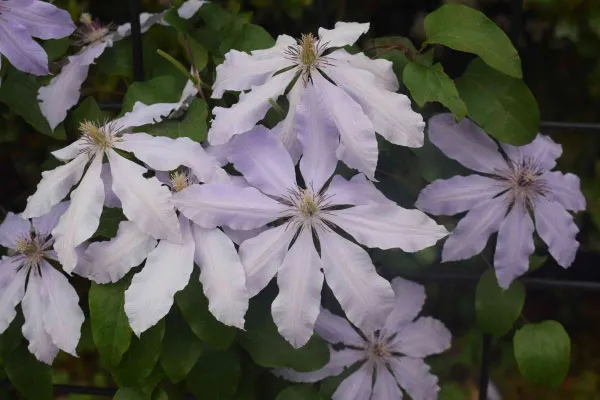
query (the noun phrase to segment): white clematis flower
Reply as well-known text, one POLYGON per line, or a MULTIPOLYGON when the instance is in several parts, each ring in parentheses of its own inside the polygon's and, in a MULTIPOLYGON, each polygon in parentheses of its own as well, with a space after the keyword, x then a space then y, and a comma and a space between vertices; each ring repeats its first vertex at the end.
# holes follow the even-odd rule
POLYGON ((307 86, 313 86, 323 109, 321 117, 333 128, 327 134, 334 136, 340 142, 336 148, 339 159, 373 179, 376 166, 378 153, 375 131, 392 143, 412 147, 422 147, 424 123, 422 117, 412 110, 409 98, 395 92, 399 86, 390 61, 380 59, 372 60, 361 53, 352 55, 342 49, 329 51, 334 48, 354 44, 360 36, 369 30, 369 24, 338 22, 333 30, 320 28, 318 39, 311 34, 304 35, 297 41, 286 35, 279 36, 273 48, 254 51, 250 54, 234 50, 226 54, 224 63, 218 66, 212 97, 220 98, 226 90, 237 91, 251 90, 242 94, 238 103, 229 108, 217 107, 213 110, 215 117, 207 139, 213 145, 223 144, 234 136, 250 130, 271 108, 270 99, 277 99, 292 83, 287 95, 289 106, 288 116, 273 129, 273 133, 280 139, 295 161, 299 158, 301 150, 295 130, 296 109, 307 86))
POLYGON ((56 260, 56 255, 52 248, 54 241, 51 232, 60 217, 68 207, 68 201, 53 206, 47 214, 30 221, 10 212, 0 227, 0 245, 9 249, 9 255, 0 259, 0 334, 4 332, 16 316, 15 308, 20 302, 25 321, 22 327, 22 333, 29 343, 28 349, 37 359, 51 365, 59 349, 76 356, 76 347, 80 338, 81 327, 84 320, 83 312, 79 306, 77 294, 64 275, 53 267, 47 260, 56 260))
POLYGON ((428 356, 441 353, 449 348, 451 343, 451 334, 441 321, 428 317, 416 318, 420 312, 426 297, 424 286, 396 277, 392 282, 395 295, 395 307, 383 324, 364 327, 358 330, 352 326, 344 319, 325 310, 321 311, 314 330, 330 344, 330 362, 320 370, 303 373, 288 369, 276 370, 275 374, 289 380, 299 382, 316 382, 341 373, 350 366, 360 364, 358 369, 341 382, 333 396, 333 400, 398 400, 404 398, 401 388, 414 400, 436 400, 439 389, 437 377, 429 373, 429 366, 422 360, 428 356))
POLYGON ((52 153, 55 157, 68 163, 53 170, 44 172, 36 192, 28 198, 27 206, 23 214, 28 218, 44 215, 54 205, 61 201, 75 184, 80 183, 71 194, 71 205, 54 230, 52 235, 56 238, 55 249, 66 272, 71 273, 77 264, 78 256, 76 247, 92 236, 97 229, 103 206, 107 198, 104 179, 110 176, 112 191, 120 201, 125 216, 137 225, 140 230, 157 239, 168 239, 174 242, 181 242, 181 234, 176 213, 170 201, 171 193, 154 177, 147 179, 142 175, 148 170, 117 153, 116 149, 132 152, 143 147, 143 143, 136 140, 140 134, 126 133, 130 128, 154 123, 185 106, 186 98, 177 103, 159 103, 147 106, 137 101, 133 109, 122 117, 104 125, 87 122, 80 124, 81 136, 78 140, 66 147, 52 153), (110 173, 102 174, 102 162, 105 155, 109 159, 110 173))

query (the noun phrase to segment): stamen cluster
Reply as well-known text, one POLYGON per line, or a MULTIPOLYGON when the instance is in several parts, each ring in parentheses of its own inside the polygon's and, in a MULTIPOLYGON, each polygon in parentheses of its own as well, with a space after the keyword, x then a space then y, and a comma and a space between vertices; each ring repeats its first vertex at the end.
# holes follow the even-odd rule
POLYGON ((311 75, 315 70, 324 65, 328 65, 328 60, 323 54, 327 49, 328 43, 323 43, 311 33, 306 34, 302 34, 296 45, 289 46, 285 51, 285 56, 297 66, 300 71, 305 86, 311 78, 311 75))
POLYGON ((93 20, 90 14, 86 13, 82 13, 80 19, 81 25, 74 34, 77 38, 76 45, 81 47, 98 42, 105 38, 110 32, 112 28, 112 24, 104 25, 97 20, 93 20))
POLYGON ((518 162, 509 160, 508 168, 499 173, 499 178, 508 184, 511 202, 521 201, 528 206, 531 206, 536 198, 547 193, 546 183, 542 177, 544 171, 537 161, 531 158, 526 158, 518 162))
POLYGON ((86 120, 80 123, 79 129, 80 131, 82 140, 86 145, 83 151, 86 153, 91 154, 100 151, 106 151, 114 147, 119 142, 122 135, 121 129, 114 124, 106 121, 102 124, 86 120))
POLYGON ((37 267, 41 264, 42 260, 48 256, 48 253, 54 242, 51 236, 47 234, 42 234, 36 231, 31 231, 30 233, 19 237, 16 241, 15 247, 14 249, 17 254, 23 256, 24 260, 23 264, 26 269, 37 267))

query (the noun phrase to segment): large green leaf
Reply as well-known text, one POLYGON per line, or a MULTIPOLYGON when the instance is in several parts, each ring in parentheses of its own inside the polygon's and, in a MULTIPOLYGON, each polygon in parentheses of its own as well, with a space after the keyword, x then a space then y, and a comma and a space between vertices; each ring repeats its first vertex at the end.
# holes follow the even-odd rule
POLYGON ((110 239, 115 237, 118 231, 119 224, 126 219, 121 208, 111 208, 105 207, 102 212, 98 228, 94 234, 93 238, 101 237, 110 239))
POLYGON ((68 37, 58 39, 51 39, 43 41, 43 47, 48 56, 48 61, 54 61, 65 55, 67 53, 68 49, 72 43, 71 39, 68 37))
POLYGON ((451 110, 458 120, 464 118, 467 112, 467 108, 464 102, 460 98, 455 85, 451 78, 444 72, 442 65, 438 63, 430 67, 424 66, 415 62, 409 62, 404 69, 403 77, 403 81, 410 91, 413 98, 419 106, 423 107, 425 103, 433 101, 439 102, 451 110))
POLYGON ((277 398, 274 400, 324 400, 321 396, 318 391, 311 386, 307 385, 294 385, 288 387, 278 394, 277 398))
POLYGON ((186 79, 180 75, 165 75, 142 82, 134 82, 128 89, 123 101, 123 112, 131 111, 138 100, 147 105, 157 103, 171 103, 179 101, 186 79))
POLYGON ((165 373, 174 384, 184 379, 196 363, 202 351, 202 344, 192 331, 184 319, 177 307, 173 307, 166 318, 166 329, 163 341, 163 351, 161 355, 160 362, 165 373))
POLYGON ((570 340, 569 336, 560 323, 550 320, 536 324, 526 325, 517 331, 514 337, 514 355, 522 375, 527 379, 535 383, 556 387, 560 385, 568 373, 570 358, 570 340))
POLYGON ((479 11, 464 5, 456 4, 446 4, 426 16, 424 23, 427 43, 434 44, 441 44, 456 50, 473 53, 479 56, 490 66, 508 75, 518 78, 522 78, 521 63, 518 53, 505 33, 491 20, 479 11))
POLYGON ((196 98, 190 105, 183 120, 181 121, 168 120, 158 124, 144 126, 140 129, 149 134, 156 136, 164 136, 173 138, 186 137, 198 142, 202 142, 206 139, 208 131, 207 122, 208 111, 206 103, 204 100, 196 98))
POLYGON ((475 300, 475 306, 478 324, 481 330, 496 336, 501 336, 507 333, 512 328, 514 323, 521 313, 525 300, 525 288, 520 282, 515 280, 508 289, 504 290, 498 285, 494 272, 488 269, 482 276, 477 286, 475 300))
POLYGON ((89 292, 89 301, 92 335, 95 344, 102 361, 109 367, 118 365, 131 342, 132 331, 124 310, 124 293, 130 283, 130 279, 121 279, 118 283, 101 285, 92 283, 89 292))
POLYGON ((7 375, 11 383, 26 399, 35 400, 39 400, 52 399, 52 372, 51 367, 38 361, 28 350, 26 343, 23 343, 4 357, 4 367, 7 375))
POLYGON ((522 80, 510 77, 495 70, 486 65, 481 59, 476 58, 469 65, 463 76, 455 81, 461 98, 467 104, 468 116, 487 132, 501 141, 515 145, 521 145, 531 142, 538 132, 540 117, 537 103, 532 93, 522 80))
POLYGON ((6 104, 16 113, 22 117, 25 121, 39 132, 57 139, 63 140, 66 139, 66 133, 62 124, 52 131, 48 122, 41 112, 37 100, 37 94, 40 86, 34 77, 17 70, 11 69, 6 78, 2 80, 2 84, 0 87, 0 101, 6 104))
POLYGON ((204 352, 190 373, 187 378, 187 385, 190 392, 199 398, 204 399, 224 400, 228 399, 232 399, 237 390, 241 372, 239 357, 234 348, 224 351, 205 348, 204 352))
POLYGON ((288 367, 300 371, 312 371, 320 368, 328 362, 329 352, 327 345, 320 337, 314 334, 304 347, 295 349, 280 335, 270 313, 270 306, 254 300, 246 316, 246 330, 240 334, 239 342, 249 353, 256 364, 269 368, 279 368, 288 367))

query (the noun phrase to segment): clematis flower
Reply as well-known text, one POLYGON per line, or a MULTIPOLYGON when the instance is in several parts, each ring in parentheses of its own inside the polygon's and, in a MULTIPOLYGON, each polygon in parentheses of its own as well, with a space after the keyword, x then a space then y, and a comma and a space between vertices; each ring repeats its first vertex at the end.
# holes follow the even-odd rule
POLYGON ((10 212, 0 227, 0 245, 8 249, 9 253, 0 260, 0 334, 4 332, 16 316, 15 308, 20 302, 25 321, 22 327, 22 333, 29 343, 28 349, 37 359, 51 365, 59 349, 76 356, 76 347, 79 341, 84 315, 78 304, 78 295, 64 275, 52 266, 48 261, 57 259, 52 247, 54 240, 50 233, 60 217, 68 207, 68 201, 54 205, 47 214, 30 221, 10 212))
POLYGON ((494 263, 497 278, 501 287, 507 288, 513 280, 527 272, 529 265, 529 257, 534 251, 533 232, 535 227, 530 215, 534 215, 536 232, 548 246, 549 251, 559 265, 566 268, 572 264, 579 245, 575 237, 579 230, 567 210, 580 211, 585 209, 585 199, 580 190, 579 177, 552 171, 563 148, 544 135, 538 135, 532 143, 518 147, 506 144, 497 145, 490 137, 471 121, 465 119, 457 124, 450 114, 442 114, 429 119, 429 135, 431 142, 449 157, 483 175, 458 176, 445 180, 436 180, 421 191, 416 205, 419 209, 435 215, 451 215, 467 211, 467 215, 461 220, 444 245, 442 256, 444 262, 467 259, 483 250, 491 234, 498 232, 494 263))
POLYGON ((49 74, 48 65, 48 58, 45 50, 32 38, 49 39, 58 39, 69 35, 76 29, 68 12, 46 2, 35 0, 5 0, 0 3, 0 54, 5 56, 16 68, 24 72, 36 75, 45 75, 49 74))
POLYGON ((305 153, 299 165, 305 186, 297 185, 293 161, 282 144, 265 128, 259 126, 247 133, 236 137, 229 145, 229 159, 252 187, 217 182, 191 186, 172 196, 177 208, 187 217, 205 229, 224 225, 234 229, 248 230, 279 221, 283 222, 242 243, 239 252, 246 274, 246 285, 250 296, 257 295, 276 274, 280 293, 272 304, 272 314, 280 332, 295 348, 304 345, 310 337, 320 308, 320 294, 324 276, 351 321, 358 326, 366 326, 383 320, 392 307, 393 293, 388 281, 378 275, 366 251, 337 233, 338 229, 344 230, 362 244, 383 249, 400 248, 411 253, 430 246, 447 234, 447 230, 419 211, 403 209, 384 197, 367 181, 359 177, 349 183, 338 175, 327 185, 337 164, 335 154, 338 139, 328 133, 329 126, 323 126, 322 105, 314 101, 315 89, 309 87, 298 109, 297 131, 305 153), (320 243, 320 256, 315 247, 313 233, 320 243))
POLYGON ((415 320, 420 312, 426 298, 424 286, 397 277, 391 282, 395 295, 395 307, 383 324, 364 327, 358 330, 342 318, 323 309, 316 322, 315 331, 330 344, 330 362, 318 371, 301 373, 290 369, 275 370, 276 374, 288 380, 299 382, 316 382, 341 373, 347 368, 357 364, 361 366, 341 382, 333 396, 333 400, 383 400, 404 398, 400 387, 414 400, 427 400, 436 399, 439 389, 437 377, 429 373, 429 366, 422 360, 428 356, 441 353, 449 348, 451 343, 451 334, 441 321, 428 317, 420 317, 415 320))
MULTIPOLYGON (((89 14, 84 13, 81 17, 81 25, 76 33, 78 45, 82 47, 78 53, 68 57, 67 63, 57 75, 52 79, 48 85, 40 88, 38 94, 38 98, 41 112, 48 121, 52 131, 65 119, 68 110, 76 105, 79 99, 81 86, 87 77, 89 67, 107 48, 111 47, 114 43, 127 37, 131 34, 131 23, 126 23, 119 26, 114 30, 112 25, 105 25, 93 20, 89 14)), ((140 14, 140 22, 142 34, 156 24, 166 24, 163 19, 165 12, 156 14, 146 13, 140 14)), ((192 17, 204 2, 197 0, 187 0, 178 10, 178 14, 181 18, 188 19, 192 17)))
POLYGON ((224 63, 218 66, 212 97, 221 98, 225 90, 238 91, 251 90, 242 94, 238 103, 229 108, 214 107, 213 112, 215 116, 207 140, 213 145, 223 144, 232 137, 250 130, 264 116, 271 106, 270 101, 283 94, 287 87, 291 86, 287 94, 289 109, 287 117, 274 128, 273 132, 290 152, 294 161, 298 160, 301 150, 295 130, 295 120, 302 93, 310 86, 314 87, 318 98, 324 108, 321 116, 332 129, 324 134, 332 135, 339 143, 336 147, 337 155, 342 161, 373 179, 378 155, 375 131, 394 144, 412 147, 422 147, 424 123, 422 117, 411 109, 411 103, 407 96, 395 93, 399 86, 390 61, 380 59, 372 60, 361 53, 352 55, 342 49, 331 51, 336 48, 354 44, 359 37, 368 31, 369 24, 337 22, 333 30, 320 28, 318 39, 311 34, 304 35, 297 41, 286 35, 279 36, 274 47, 264 50, 257 50, 249 54, 234 50, 226 54, 224 63))
MULTIPOLYGON (((28 198, 27 206, 23 214, 29 218, 43 215, 64 198, 75 184, 80 183, 71 193, 71 205, 52 233, 55 239, 55 249, 65 271, 71 273, 77 264, 78 257, 76 247, 91 237, 98 228, 100 216, 106 199, 104 179, 107 179, 107 174, 102 174, 102 162, 105 154, 109 162, 112 192, 119 198, 125 216, 137 225, 139 229, 155 238, 181 242, 181 234, 176 213, 170 201, 171 194, 155 177, 145 178, 146 169, 122 156, 116 150, 131 152, 144 144, 136 141, 137 135, 127 133, 130 128, 158 122, 172 112, 178 110, 186 104, 188 98, 182 98, 179 103, 159 103, 147 106, 140 102, 135 103, 132 111, 120 118, 104 124, 98 124, 87 121, 80 125, 81 136, 78 140, 66 147, 51 153, 58 159, 68 163, 53 170, 44 172, 36 192, 28 198)), ((184 97, 189 93, 184 92, 184 97)))
MULTIPOLYGON (((243 328, 248 302, 243 268, 234 245, 224 232, 216 228, 204 228, 195 224, 183 215, 179 215, 178 219, 183 238, 179 243, 164 239, 158 242, 128 221, 121 222, 117 236, 109 241, 92 243, 85 251, 75 272, 99 283, 116 282, 132 269, 146 259, 143 269, 133 277, 131 284, 125 293, 125 310, 133 331, 138 335, 155 324, 166 315, 172 306, 175 293, 183 289, 188 283, 195 262, 200 267, 200 279, 205 294, 209 301, 209 309, 217 319, 225 324, 243 328)), ((129 134, 128 146, 134 154, 156 172, 158 179, 166 183, 172 192, 177 193, 191 185, 201 182, 228 181, 228 176, 204 150, 201 145, 187 138, 172 139, 164 137, 153 137, 143 133, 129 134), (189 167, 179 168, 182 164, 189 167), (174 171, 170 174, 162 171, 174 171)))

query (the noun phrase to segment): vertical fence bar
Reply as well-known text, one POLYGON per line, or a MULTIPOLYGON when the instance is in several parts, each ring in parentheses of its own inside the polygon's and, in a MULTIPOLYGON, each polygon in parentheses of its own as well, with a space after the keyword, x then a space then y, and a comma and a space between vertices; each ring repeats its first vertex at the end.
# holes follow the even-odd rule
POLYGON ((479 382, 479 400, 487 400, 487 394, 489 382, 489 367, 491 354, 492 338, 490 334, 484 334, 482 340, 482 349, 481 362, 479 382))
POLYGON ((522 33, 523 27, 523 0, 513 0, 512 11, 509 36, 515 47, 518 45, 518 41, 522 33))
POLYGON ((133 76, 136 81, 140 81, 144 80, 143 58, 142 47, 142 37, 140 21, 140 0, 129 0, 131 31, 132 45, 133 67, 133 76))

